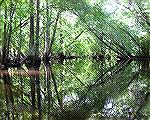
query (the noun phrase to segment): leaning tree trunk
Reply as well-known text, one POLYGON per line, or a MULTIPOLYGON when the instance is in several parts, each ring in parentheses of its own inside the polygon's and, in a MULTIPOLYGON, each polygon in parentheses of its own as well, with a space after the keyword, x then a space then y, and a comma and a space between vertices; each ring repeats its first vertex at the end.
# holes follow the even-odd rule
POLYGON ((50 46, 50 50, 52 53, 52 47, 55 40, 55 38, 57 27, 58 21, 61 13, 60 9, 57 14, 55 23, 52 36, 50 46))
POLYGON ((63 104, 61 98, 60 100, 60 95, 58 91, 58 88, 56 80, 54 74, 52 70, 52 66, 50 65, 49 67, 51 68, 49 69, 51 74, 51 76, 54 86, 54 88, 57 98, 60 109, 63 110, 63 104))

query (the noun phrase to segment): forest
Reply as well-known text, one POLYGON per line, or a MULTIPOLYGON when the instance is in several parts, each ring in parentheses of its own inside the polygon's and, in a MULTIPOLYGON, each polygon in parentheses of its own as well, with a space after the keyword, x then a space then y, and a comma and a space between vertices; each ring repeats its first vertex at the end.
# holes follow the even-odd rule
POLYGON ((146 120, 150 119, 150 33, 150 0, 68 0, 0 0, 0 86, 0 119, 6 119, 10 120, 19 119, 60 120, 107 120, 111 119, 118 120, 129 120, 142 119, 146 120))

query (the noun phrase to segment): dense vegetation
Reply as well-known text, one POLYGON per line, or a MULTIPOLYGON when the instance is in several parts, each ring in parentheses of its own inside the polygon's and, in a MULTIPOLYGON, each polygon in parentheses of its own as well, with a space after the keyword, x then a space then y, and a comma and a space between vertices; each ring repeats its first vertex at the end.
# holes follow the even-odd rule
MULTIPOLYGON (((0 42, 1 46, 0 51, 0 70, 4 72, 0 76, 4 83, 0 82, 0 86, 4 85, 5 94, 0 92, 0 98, 6 97, 6 107, 0 108, 0 113, 4 108, 7 113, 11 105, 11 113, 14 118, 18 116, 14 112, 16 102, 28 106, 26 108, 21 108, 21 110, 25 109, 24 115, 27 117, 31 110, 32 119, 36 119, 37 113, 40 120, 46 113, 49 119, 50 115, 57 116, 58 120, 70 114, 65 108, 68 104, 71 112, 78 115, 80 111, 73 111, 72 106, 76 105, 81 106, 81 112, 86 115, 82 115, 83 119, 88 116, 87 110, 94 113, 101 111, 101 113, 104 103, 114 98, 108 100, 106 96, 114 96, 121 101, 121 97, 125 89, 129 89, 137 83, 133 79, 144 79, 148 85, 149 71, 150 71, 149 67, 150 53, 150 1, 141 2, 140 0, 105 0, 34 0, 0 0, 0 42), (69 103, 65 106, 63 103, 63 96, 64 98, 69 94, 80 97, 73 103, 69 103), (19 78, 10 76, 11 67, 18 71, 19 78), (131 61, 147 61, 142 64, 133 63, 131 66, 128 66, 131 61), (81 60, 88 58, 91 60, 95 60, 98 62, 86 60, 86 64, 81 60), (26 74, 21 71, 28 71, 28 76, 20 76, 26 74), (80 60, 75 62, 66 62, 73 59, 80 60), (55 114, 58 107, 61 111, 56 114, 55 114), (117 65, 117 60, 122 61, 117 65), (102 86, 98 87, 97 86, 105 84, 105 87, 102 86), (61 64, 55 65, 56 61, 61 64), (73 84, 71 80, 77 81, 73 84), (145 67, 148 71, 143 71, 145 67), (120 95, 115 96, 115 92, 120 95), (119 75, 124 75, 124 78, 123 78, 119 75), (42 99, 41 95, 42 93, 44 97, 42 99), (114 82, 110 82, 113 78, 114 82), (62 112, 65 116, 61 116, 62 112), (104 90, 107 93, 103 93, 104 90)), ((144 105, 138 108, 136 102, 133 106, 137 107, 135 115, 132 115, 133 118, 137 116, 144 105)), ((149 96, 149 92, 145 92, 144 96, 145 100, 149 96)), ((126 95, 125 100, 131 100, 128 95, 126 95)), ((149 87, 141 88, 147 91, 149 87)), ((121 106, 117 100, 116 105, 121 106)), ((0 106, 4 103, 0 101, 0 106)), ((146 111, 147 114, 150 111, 146 111)), ((75 117, 81 117, 80 115, 75 117)))
POLYGON ((125 59, 132 59, 149 58, 150 39, 149 36, 150 29, 149 10, 149 6, 148 1, 144 3, 127 1, 124 3, 118 1, 118 4, 116 1, 116 10, 110 6, 104 5, 108 2, 103 2, 91 4, 92 1, 83 1, 81 0, 77 2, 73 1, 42 1, 32 1, 20 0, 15 1, 11 0, 9 1, 1 1, 1 19, 0 23, 1 27, 1 36, 0 38, 2 46, 1 61, 4 66, 18 66, 24 63, 31 63, 37 60, 39 65, 42 58, 47 61, 54 57, 61 59, 85 56, 88 55, 102 58, 106 55, 113 57, 117 57, 125 59), (122 6, 122 9, 118 9, 118 7, 122 6), (107 10, 109 6, 111 11, 107 10))

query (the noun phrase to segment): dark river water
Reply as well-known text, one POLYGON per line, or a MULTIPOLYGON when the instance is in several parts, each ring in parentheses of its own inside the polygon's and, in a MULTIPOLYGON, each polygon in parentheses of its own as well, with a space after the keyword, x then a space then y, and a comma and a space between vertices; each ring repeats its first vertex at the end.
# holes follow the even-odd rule
POLYGON ((39 71, 32 68, 28 70, 25 65, 20 68, 10 68, 7 70, 1 70, 0 87, 0 119, 5 120, 13 119, 18 120, 39 120, 76 120, 135 120, 133 119, 142 120, 150 120, 150 63, 147 61, 139 62, 131 61, 133 62, 127 61, 116 62, 112 61, 96 61, 88 59, 78 59, 80 60, 65 61, 61 63, 54 61, 45 65, 41 64, 39 71))

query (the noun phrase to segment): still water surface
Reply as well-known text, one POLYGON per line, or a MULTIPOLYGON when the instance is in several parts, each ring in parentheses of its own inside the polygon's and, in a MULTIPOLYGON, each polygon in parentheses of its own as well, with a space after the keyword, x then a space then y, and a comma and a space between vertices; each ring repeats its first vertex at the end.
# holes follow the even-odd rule
POLYGON ((146 120, 150 119, 150 64, 148 61, 142 62, 134 62, 124 61, 120 62, 106 61, 96 61, 88 59, 79 59, 81 60, 64 61, 63 63, 55 62, 44 65, 45 64, 41 64, 39 72, 32 69, 28 70, 24 65, 22 68, 10 68, 10 69, 1 71, 0 86, 0 119, 11 119, 26 120, 30 119, 53 120, 116 120, 127 120, 142 119, 146 120))

